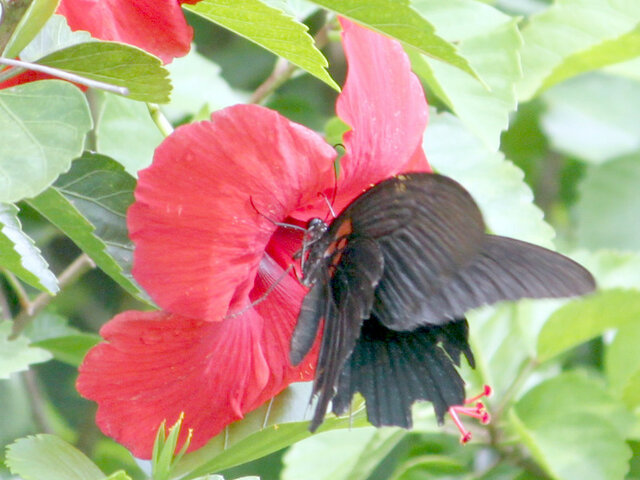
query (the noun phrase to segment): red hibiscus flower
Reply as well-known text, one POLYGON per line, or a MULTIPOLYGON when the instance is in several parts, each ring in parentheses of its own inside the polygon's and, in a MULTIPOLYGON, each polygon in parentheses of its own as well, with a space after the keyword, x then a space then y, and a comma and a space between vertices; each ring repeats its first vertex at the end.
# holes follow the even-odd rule
POLYGON ((182 3, 195 4, 198 0, 62 0, 56 12, 66 17, 71 30, 87 30, 94 37, 102 40, 117 41, 137 46, 161 58, 166 64, 174 58, 183 56, 188 53, 194 30, 187 24, 180 7, 182 3))
POLYGON ((129 311, 115 317, 100 330, 105 341, 91 350, 80 369, 77 387, 82 395, 98 402, 97 423, 103 431, 125 445, 138 457, 149 457, 158 426, 165 418, 170 425, 184 412, 183 431, 194 430, 190 449, 198 448, 228 425, 282 391, 290 382, 311 380, 316 359, 313 352, 295 369, 288 360, 290 338, 306 291, 287 269, 300 245, 301 233, 274 225, 273 220, 302 225, 310 216, 326 216, 327 208, 321 192, 334 199, 334 207, 339 211, 371 184, 405 170, 430 170, 420 146, 428 112, 421 85, 411 72, 409 62, 399 43, 343 20, 343 42, 349 69, 345 87, 337 103, 337 113, 352 129, 344 138, 345 150, 337 183, 333 171, 334 149, 313 131, 292 122, 273 111, 254 105, 235 106, 213 113, 211 120, 180 127, 157 148, 152 166, 140 173, 135 202, 128 212, 128 226, 135 245, 134 276, 163 310, 154 312, 129 311))

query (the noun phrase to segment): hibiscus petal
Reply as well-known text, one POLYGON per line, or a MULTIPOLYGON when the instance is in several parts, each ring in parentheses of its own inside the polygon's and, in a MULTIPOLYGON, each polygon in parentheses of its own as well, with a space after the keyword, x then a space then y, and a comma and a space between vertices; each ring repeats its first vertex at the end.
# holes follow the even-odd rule
POLYGON ((115 317, 102 328, 101 335, 107 340, 90 350, 81 367, 76 388, 82 395, 98 402, 97 423, 103 432, 129 448, 136 457, 150 458, 156 432, 163 419, 171 426, 184 411, 184 418, 181 442, 185 439, 188 429, 194 429, 190 450, 198 449, 227 426, 280 392, 292 381, 310 380, 312 369, 308 361, 301 367, 293 368, 288 365, 288 343, 295 317, 288 311, 288 321, 276 324, 273 316, 266 323, 255 310, 249 309, 241 318, 229 319, 219 323, 194 320, 161 312, 126 312, 115 317))
POLYGON ((129 232, 135 244, 133 275, 159 305, 170 312, 193 318, 221 321, 230 305, 243 303, 252 289, 257 270, 271 236, 277 227, 270 220, 281 221, 298 207, 317 201, 317 194, 331 171, 335 151, 314 132, 290 121, 273 111, 254 105, 239 105, 213 113, 211 121, 180 127, 157 148, 152 166, 140 172, 135 201, 128 213, 129 232))
MULTIPOLYGON (((409 60, 400 43, 344 19, 340 19, 343 29, 342 40, 348 63, 348 73, 344 88, 337 101, 337 115, 353 129, 344 136, 346 152, 342 159, 343 176, 339 185, 335 208, 339 211, 351 200, 369 186, 404 170, 412 158, 411 170, 421 169, 415 164, 428 118, 428 108, 420 82, 412 72, 409 60)), ((422 154, 422 171, 431 171, 426 159, 422 154)))
POLYGON ((194 30, 188 25, 178 2, 173 0, 62 0, 56 12, 65 16, 72 30, 85 30, 90 32, 94 38, 111 41, 119 41, 137 46, 161 58, 167 64, 174 58, 183 56, 188 53, 194 30))

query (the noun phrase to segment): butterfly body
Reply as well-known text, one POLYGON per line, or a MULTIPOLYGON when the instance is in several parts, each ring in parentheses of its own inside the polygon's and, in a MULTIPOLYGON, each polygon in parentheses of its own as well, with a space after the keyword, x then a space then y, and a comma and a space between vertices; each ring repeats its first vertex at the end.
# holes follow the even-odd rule
POLYGON ((431 400, 441 423, 447 408, 464 402, 464 384, 455 367, 463 353, 472 367, 474 362, 467 340, 468 330, 465 313, 472 308, 502 300, 572 296, 591 292, 595 287, 593 277, 583 267, 558 253, 518 240, 487 234, 481 213, 471 195, 454 180, 437 174, 411 173, 385 180, 360 195, 328 226, 318 219, 311 219, 304 244, 302 284, 312 287, 304 300, 292 340, 290 359, 297 365, 311 348, 323 319, 324 327, 313 392, 319 396, 310 429, 315 430, 322 421, 331 400, 335 414, 346 412, 354 393, 359 392, 366 398, 369 421, 375 425, 411 426, 410 407, 415 400, 431 400))

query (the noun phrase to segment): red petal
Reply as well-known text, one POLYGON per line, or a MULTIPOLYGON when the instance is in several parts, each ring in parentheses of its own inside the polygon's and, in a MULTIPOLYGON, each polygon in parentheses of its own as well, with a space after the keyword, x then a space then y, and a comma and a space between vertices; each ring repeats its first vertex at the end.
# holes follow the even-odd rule
POLYGON ((89 352, 80 368, 77 388, 82 395, 98 402, 97 424, 104 432, 124 445, 140 458, 149 458, 157 429, 164 419, 171 426, 184 411, 184 420, 181 441, 185 439, 188 429, 194 429, 190 450, 198 449, 227 426, 278 393, 294 380, 310 380, 311 367, 308 362, 302 367, 292 368, 288 365, 288 341, 292 328, 292 320, 278 324, 264 320, 253 310, 249 310, 242 317, 218 323, 198 321, 160 312, 126 312, 115 317, 102 328, 101 333, 108 343, 101 343, 89 352))
MULTIPOLYGON (((421 83, 411 71, 410 62, 400 43, 344 19, 340 19, 343 30, 343 44, 348 63, 348 73, 346 83, 337 103, 337 115, 353 128, 344 137, 346 153, 342 159, 343 176, 338 188, 337 211, 368 186, 405 170, 420 147, 428 116, 428 109, 421 83)), ((423 156, 424 170, 430 169, 423 156)))
POLYGON ((280 222, 298 207, 317 201, 317 193, 331 173, 334 150, 313 131, 289 121, 275 112, 255 105, 239 105, 213 113, 211 121, 180 127, 157 148, 152 166, 140 173, 135 202, 128 212, 129 231, 135 246, 133 275, 163 309, 188 317, 220 321, 226 314, 230 303, 243 305, 252 287, 258 267, 275 227, 266 217, 280 222))
POLYGON ((124 42, 137 46, 159 57, 166 63, 170 62, 173 58, 183 56, 188 53, 194 30, 187 24, 179 3, 175 0, 62 0, 56 12, 65 16, 72 30, 87 30, 95 37, 103 40, 124 42))

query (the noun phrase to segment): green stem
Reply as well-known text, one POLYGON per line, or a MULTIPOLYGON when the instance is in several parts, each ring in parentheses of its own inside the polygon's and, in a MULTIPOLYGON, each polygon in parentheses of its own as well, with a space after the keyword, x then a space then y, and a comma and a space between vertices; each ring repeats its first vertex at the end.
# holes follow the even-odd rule
POLYGON ((522 365, 516 377, 502 397, 500 403, 496 409, 495 409, 493 414, 496 419, 500 419, 507 408, 511 403, 538 364, 537 359, 531 358, 522 365))
MULTIPOLYGON (((9 339, 15 339, 26 327, 51 301, 54 297, 46 293, 41 293, 30 304, 27 309, 24 309, 16 318, 13 324, 12 332, 9 339)), ((88 255, 82 254, 75 260, 62 272, 58 278, 60 290, 72 284, 86 272, 95 267, 94 263, 88 255)))
POLYGON ((43 433, 54 433, 54 429, 50 422, 45 409, 45 405, 46 401, 37 380, 37 374, 32 370, 30 369, 22 373, 22 377, 29 395, 33 413, 33 417, 36 423, 38 430, 43 433))
POLYGON ((29 296, 24 288, 21 283, 12 272, 6 270, 3 272, 7 281, 16 295, 22 310, 28 311, 31 305, 31 301, 29 296))
POLYGON ((100 89, 125 96, 129 94, 128 88, 97 81, 55 68, 30 62, 0 57, 0 64, 31 70, 47 74, 59 78, 75 83, 87 86, 87 87, 100 89))
POLYGON ((169 121, 164 115, 158 105, 153 103, 147 103, 147 107, 151 117, 154 122, 164 137, 168 137, 173 131, 173 127, 169 121))
POLYGON ((249 103, 257 104, 261 103, 290 78, 296 70, 296 66, 283 59, 278 59, 270 76, 254 91, 249 100, 249 103))
MULTIPOLYGON (((260 104, 284 83, 291 78, 298 68, 297 66, 292 64, 281 58, 277 61, 271 74, 253 93, 249 99, 249 103, 256 104, 260 104)), ((329 41, 329 32, 333 27, 331 23, 326 23, 314 36, 316 47, 319 49, 323 48, 329 41)))

